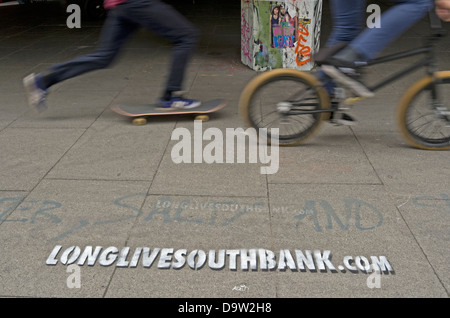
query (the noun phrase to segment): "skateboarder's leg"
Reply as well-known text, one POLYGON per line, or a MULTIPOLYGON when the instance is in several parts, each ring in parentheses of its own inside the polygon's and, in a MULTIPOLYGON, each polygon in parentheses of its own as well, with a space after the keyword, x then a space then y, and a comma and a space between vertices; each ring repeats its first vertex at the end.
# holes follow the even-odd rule
POLYGON ((137 25, 131 22, 127 19, 122 8, 118 7, 110 11, 101 32, 98 49, 93 53, 78 57, 70 61, 54 65, 50 67, 41 74, 31 74, 24 79, 24 84, 30 106, 40 112, 46 110, 45 100, 49 87, 57 83, 82 74, 107 67, 113 60, 121 47, 130 34, 137 28, 137 25))
POLYGON ((123 44, 129 36, 138 26, 129 22, 123 15, 120 8, 114 8, 109 14, 102 29, 98 46, 95 52, 81 56, 70 61, 51 66, 42 76, 42 84, 47 88, 57 83, 91 71, 102 69, 108 67, 113 61, 123 44))
POLYGON ((330 8, 332 12, 333 28, 326 42, 326 48, 340 42, 350 42, 361 32, 364 26, 364 22, 366 4, 366 0, 332 0, 330 3, 330 8))

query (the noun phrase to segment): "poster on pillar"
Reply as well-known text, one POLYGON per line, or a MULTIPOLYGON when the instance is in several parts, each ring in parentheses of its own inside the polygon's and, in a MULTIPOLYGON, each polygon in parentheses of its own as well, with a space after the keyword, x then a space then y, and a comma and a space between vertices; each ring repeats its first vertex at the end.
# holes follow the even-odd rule
POLYGON ((322 9, 322 0, 287 0, 281 1, 259 0, 241 0, 241 62, 258 71, 264 71, 279 68, 288 68, 302 70, 311 70, 314 66, 312 56, 320 48, 320 32, 322 9))

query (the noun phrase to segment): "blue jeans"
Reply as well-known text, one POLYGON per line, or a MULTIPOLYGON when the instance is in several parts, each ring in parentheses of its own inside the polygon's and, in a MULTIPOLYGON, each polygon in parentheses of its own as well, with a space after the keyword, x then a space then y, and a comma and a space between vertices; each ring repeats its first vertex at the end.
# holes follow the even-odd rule
POLYGON ((327 41, 326 46, 331 46, 339 42, 350 42, 357 37, 359 33, 363 30, 365 21, 364 19, 366 8, 366 0, 330 0, 330 8, 332 16, 333 28, 331 33, 327 41))
POLYGON ((181 90, 187 64, 197 43, 199 33, 191 23, 170 6, 158 0, 128 0, 109 11, 100 36, 99 45, 95 52, 79 57, 67 62, 51 66, 48 71, 43 74, 42 83, 47 88, 57 83, 91 71, 105 68, 110 65, 129 36, 140 27, 144 27, 165 38, 174 44, 173 52, 166 89, 170 91, 177 91, 181 90))
POLYGON ((434 0, 393 0, 397 4, 381 14, 381 28, 366 28, 360 33, 364 26, 365 22, 366 0, 330 0, 334 26, 327 45, 331 45, 337 42, 350 42, 349 45, 359 53, 363 59, 369 60, 374 58, 393 41, 417 22, 425 16, 428 11, 432 8, 434 0))

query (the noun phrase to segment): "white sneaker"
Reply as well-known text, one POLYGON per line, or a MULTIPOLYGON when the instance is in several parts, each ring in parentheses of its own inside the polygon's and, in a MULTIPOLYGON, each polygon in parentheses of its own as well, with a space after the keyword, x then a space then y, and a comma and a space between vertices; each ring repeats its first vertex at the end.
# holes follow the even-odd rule
POLYGON ((47 95, 47 91, 38 87, 37 80, 37 75, 33 73, 29 75, 23 79, 23 83, 28 99, 28 104, 33 108, 39 113, 44 112, 47 108, 45 101, 47 95))

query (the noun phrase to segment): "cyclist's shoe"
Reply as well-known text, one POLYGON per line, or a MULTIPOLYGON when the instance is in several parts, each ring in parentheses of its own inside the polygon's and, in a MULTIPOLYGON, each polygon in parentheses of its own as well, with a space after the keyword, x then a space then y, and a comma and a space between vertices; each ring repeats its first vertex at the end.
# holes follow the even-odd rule
POLYGON ((23 79, 23 83, 28 99, 28 104, 38 112, 44 112, 47 108, 45 101, 48 92, 40 83, 40 76, 33 73, 29 75, 23 79))
POLYGON ((347 47, 345 48, 323 62, 322 69, 324 73, 338 82, 352 90, 353 93, 359 97, 373 97, 374 93, 363 84, 360 80, 359 67, 367 65, 351 47, 347 47))
POLYGON ((321 48, 314 56, 314 62, 319 66, 325 63, 334 55, 343 49, 347 46, 348 46, 348 42, 339 42, 331 46, 321 48))
POLYGON ((338 82, 347 87, 356 95, 359 97, 373 97, 374 93, 361 82, 359 81, 358 76, 354 69, 350 68, 346 68, 338 67, 331 65, 323 65, 322 70, 329 76, 334 79, 338 82))
POLYGON ((326 64, 336 66, 334 67, 351 68, 356 69, 367 65, 367 63, 358 52, 351 47, 347 46, 340 50, 338 52, 327 58, 321 64, 326 64))
POLYGON ((337 126, 351 126, 356 124, 357 122, 354 118, 346 113, 342 113, 342 112, 337 113, 333 112, 334 113, 331 113, 329 121, 333 124, 337 126))

